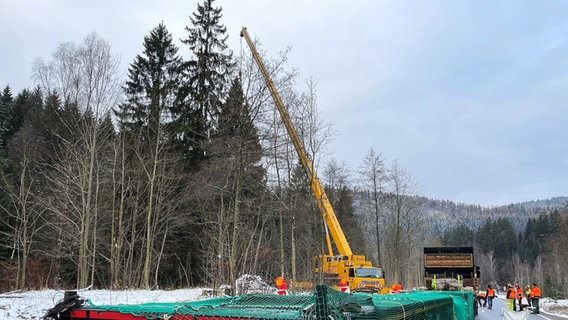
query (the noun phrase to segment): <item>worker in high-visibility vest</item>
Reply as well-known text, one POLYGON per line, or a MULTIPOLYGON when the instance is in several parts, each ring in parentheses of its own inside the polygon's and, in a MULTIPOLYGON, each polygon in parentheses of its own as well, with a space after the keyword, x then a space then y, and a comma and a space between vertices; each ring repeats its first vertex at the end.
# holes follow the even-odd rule
POLYGON ((394 282, 391 286, 391 294, 396 294, 397 292, 396 284, 394 282))
POLYGON ((495 291, 490 285, 487 286, 486 297, 488 305, 488 309, 492 309, 493 304, 493 300, 495 296, 495 291))
POLYGON ((526 285, 525 292, 525 296, 527 300, 528 307, 530 308, 531 306, 531 289, 529 285, 526 285))
POLYGON ((533 286, 531 290, 531 298, 534 309, 533 313, 535 314, 539 314, 539 301, 541 297, 541 291, 536 284, 537 283, 533 283, 533 286))
POLYGON ((516 295, 516 291, 511 284, 508 284, 507 287, 506 296, 508 309, 514 311, 515 311, 515 305, 516 295))
POLYGON ((277 277, 275 281, 277 288, 277 294, 282 295, 287 295, 287 286, 286 282, 283 277, 277 277))
POLYGON ((486 292, 480 291, 478 291, 476 297, 478 301, 480 307, 486 307, 487 305, 487 296, 486 292))
POLYGON ((348 284, 348 280, 349 279, 343 278, 341 279, 340 280, 340 285, 339 283, 340 291, 343 292, 350 293, 350 290, 348 284))

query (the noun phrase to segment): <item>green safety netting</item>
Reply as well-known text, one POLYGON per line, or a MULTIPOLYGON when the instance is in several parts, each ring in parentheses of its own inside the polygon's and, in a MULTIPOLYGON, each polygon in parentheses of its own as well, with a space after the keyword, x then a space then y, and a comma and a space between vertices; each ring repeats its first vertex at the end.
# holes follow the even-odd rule
POLYGON ((251 294, 239 296, 218 298, 188 302, 168 303, 149 303, 137 305, 94 305, 89 301, 82 307, 98 311, 118 312, 151 319, 275 319, 302 319, 309 320, 338 319, 456 319, 461 320, 474 319, 473 292, 451 291, 417 291, 387 295, 355 293, 351 294, 338 291, 323 285, 318 285, 313 294, 296 294, 281 296, 274 294, 251 294))

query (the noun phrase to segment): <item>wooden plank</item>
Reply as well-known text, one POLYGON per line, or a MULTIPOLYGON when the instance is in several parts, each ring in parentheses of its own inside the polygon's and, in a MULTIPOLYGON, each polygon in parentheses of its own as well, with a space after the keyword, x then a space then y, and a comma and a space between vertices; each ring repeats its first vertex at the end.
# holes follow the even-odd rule
POLYGON ((464 268, 473 267, 473 255, 469 254, 448 254, 444 255, 430 254, 426 254, 424 259, 425 267, 428 268, 464 268))

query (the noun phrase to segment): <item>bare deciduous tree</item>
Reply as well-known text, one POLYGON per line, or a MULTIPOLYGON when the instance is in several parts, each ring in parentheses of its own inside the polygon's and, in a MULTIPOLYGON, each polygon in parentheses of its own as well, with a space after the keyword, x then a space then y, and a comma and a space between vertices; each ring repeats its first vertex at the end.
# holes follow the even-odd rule
MULTIPOLYGON (((267 180, 268 186, 273 189, 276 202, 271 206, 271 214, 275 214, 278 218, 280 232, 278 233, 279 251, 280 258, 278 264, 280 276, 287 276, 286 242, 285 231, 285 221, 288 221, 286 213, 290 208, 284 201, 285 197, 283 191, 289 179, 289 174, 295 162, 294 151, 269 91, 256 63, 248 52, 240 55, 241 60, 238 64, 242 78, 245 97, 251 108, 255 125, 259 128, 259 134, 263 149, 268 151, 263 160, 268 175, 267 180)), ((294 96, 292 88, 296 76, 294 72, 289 73, 283 69, 290 49, 286 49, 278 58, 264 62, 278 91, 285 101, 294 101, 290 97, 294 96)), ((256 42, 257 50, 263 55, 260 44, 256 42)))
POLYGON ((385 192, 387 180, 386 171, 383 160, 380 154, 377 154, 372 147, 364 157, 358 172, 363 190, 367 191, 371 194, 365 204, 369 209, 374 221, 374 231, 377 254, 377 263, 382 264, 381 245, 381 235, 384 223, 381 218, 385 216, 381 212, 383 206, 386 200, 385 192))
POLYGON ((387 202, 385 242, 386 246, 385 258, 385 263, 387 275, 392 275, 392 281, 396 283, 403 282, 408 285, 411 284, 421 283, 421 280, 411 275, 420 275, 420 259, 422 252, 422 244, 424 240, 424 216, 417 204, 415 200, 416 190, 416 185, 410 173, 397 162, 399 161, 394 161, 388 171, 388 186, 389 198, 387 202))
POLYGON ((10 142, 8 149, 10 170, 2 171, 2 189, 5 195, 9 200, 9 207, 1 207, 8 218, 1 222, 9 231, 5 236, 9 240, 12 259, 16 259, 18 268, 17 269, 15 286, 20 289, 25 289, 27 285, 26 278, 28 261, 34 236, 39 230, 42 209, 35 200, 36 194, 38 188, 37 171, 40 142, 29 125, 20 130, 10 142))
MULTIPOLYGON (((83 112, 82 123, 78 125, 69 123, 68 126, 77 128, 76 141, 64 141, 66 155, 62 155, 64 160, 59 162, 62 166, 60 170, 68 180, 66 185, 77 188, 72 192, 60 197, 72 202, 61 206, 71 205, 78 214, 79 227, 77 231, 79 238, 79 251, 77 259, 77 287, 84 287, 93 282, 97 245, 95 222, 99 217, 97 202, 99 196, 97 187, 105 178, 99 165, 108 134, 101 127, 102 121, 116 103, 120 92, 118 73, 119 59, 111 54, 109 44, 94 32, 86 37, 81 46, 69 43, 61 44, 54 53, 50 62, 45 62, 41 59, 37 59, 34 64, 34 75, 40 86, 47 92, 57 91, 62 93, 66 103, 75 105, 83 112)), ((53 190, 61 193, 68 188, 53 190)), ((54 210, 66 214, 66 211, 54 210)))
MULTIPOLYGON (((309 275, 314 273, 312 263, 306 265, 305 261, 309 261, 320 252, 316 244, 325 242, 322 234, 314 233, 310 230, 323 230, 323 219, 321 214, 317 209, 312 190, 306 195, 294 195, 287 204, 290 221, 290 239, 291 273, 292 281, 296 282, 298 278, 305 280, 310 279, 309 275), (306 234, 316 238, 306 241, 306 234), (308 201, 309 206, 297 200, 308 201), (298 266, 302 267, 299 278, 298 266), (304 248, 299 248, 296 246, 303 244, 304 248), (297 223, 302 220, 302 224, 297 223)), ((317 81, 311 77, 306 80, 306 90, 298 97, 293 93, 288 93, 289 113, 299 136, 315 172, 317 172, 321 162, 326 159, 328 143, 334 134, 332 124, 323 122, 317 100, 317 81)), ((293 172, 295 168, 293 159, 298 159, 297 151, 293 149, 289 135, 287 138, 289 150, 286 169, 288 181, 292 181, 293 172)), ((307 180, 305 168, 301 168, 302 173, 308 184, 313 182, 307 180)))
MULTIPOLYGON (((296 202, 300 198, 305 201, 305 197, 298 197, 286 192, 298 162, 297 154, 285 129, 283 121, 263 79, 254 61, 245 60, 239 64, 244 75, 245 93, 251 106, 258 106, 258 111, 257 123, 260 129, 264 149, 271 152, 264 157, 269 176, 268 181, 269 188, 273 188, 275 197, 278 201, 273 207, 278 216, 280 229, 279 236, 280 259, 279 264, 280 276, 291 276, 291 282, 296 283, 298 276, 297 266, 301 264, 302 276, 306 274, 306 269, 310 269, 309 274, 313 274, 311 262, 315 253, 313 248, 317 242, 301 240, 301 244, 307 242, 309 249, 303 248, 300 254, 297 246, 298 232, 302 238, 311 233, 305 231, 310 229, 317 219, 319 228, 323 229, 321 216, 314 210, 314 206, 305 206, 296 202), (297 221, 303 221, 302 226, 297 225, 297 221), (297 211, 302 207, 304 212, 297 211)), ((310 160, 316 168, 320 160, 325 158, 325 147, 332 134, 331 126, 322 122, 318 111, 316 89, 316 81, 312 78, 307 81, 307 93, 298 95, 293 87, 295 83, 296 72, 287 73, 284 69, 287 50, 279 58, 269 61, 266 65, 271 78, 274 83, 281 98, 285 105, 310 160)))

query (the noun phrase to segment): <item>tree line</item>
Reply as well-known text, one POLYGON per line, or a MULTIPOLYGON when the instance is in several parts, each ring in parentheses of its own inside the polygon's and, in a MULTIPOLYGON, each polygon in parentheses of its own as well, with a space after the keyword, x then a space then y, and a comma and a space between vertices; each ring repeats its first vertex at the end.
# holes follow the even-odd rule
MULTIPOLYGON (((204 0, 191 15, 181 47, 174 45, 173 36, 161 22, 143 38, 143 50, 130 64, 126 80, 120 78, 119 61, 106 41, 93 32, 80 43, 60 43, 49 59, 39 58, 32 64, 35 86, 14 94, 8 85, 0 93, 0 290, 69 287, 142 288, 232 285, 243 274, 255 274, 268 281, 282 275, 292 282, 315 281, 313 257, 326 252, 325 228, 305 174, 251 54, 234 56, 226 44, 228 33, 222 22, 222 9, 211 0, 204 0), (191 56, 185 61, 179 52, 185 48, 191 56)), ((386 270, 387 282, 401 282, 407 287, 422 285, 422 246, 442 242, 439 235, 446 230, 429 212, 410 173, 397 161, 387 165, 379 152, 369 149, 355 173, 328 155, 327 145, 334 132, 331 124, 322 121, 317 102, 317 81, 308 78, 305 91, 297 92, 297 73, 286 69, 286 51, 271 59, 256 43, 314 165, 324 182, 327 194, 354 253, 364 254, 386 270)), ((544 245, 530 250, 511 249, 511 259, 530 257, 539 263, 531 268, 538 277, 548 268, 549 255, 541 254, 552 246, 544 245)), ((505 257, 487 244, 480 259, 490 264, 487 281, 503 281, 507 265, 490 262, 505 257)), ((458 230, 454 238, 476 232, 478 226, 468 226, 472 231, 458 230)), ((481 247, 480 237, 469 242, 481 247)), ((443 242, 455 245, 449 234, 443 242)), ((561 245, 555 254, 561 257, 561 245)), ((500 226, 490 230, 505 230, 500 226)))
POLYGON ((502 287, 509 283, 523 286, 530 285, 534 282, 538 283, 546 296, 558 298, 568 298, 568 273, 565 267, 568 260, 568 250, 566 246, 568 239, 568 206, 541 213, 536 217, 530 217, 522 229, 515 228, 514 220, 519 218, 515 216, 507 218, 486 219, 478 229, 462 224, 446 231, 441 240, 442 244, 453 246, 474 246, 476 250, 476 259, 481 268, 481 280, 484 285, 491 284, 497 287, 502 287))
MULTIPOLYGON (((120 79, 119 60, 110 50, 110 44, 93 32, 82 43, 60 43, 49 59, 40 57, 33 62, 34 87, 14 94, 7 85, 0 95, 0 290, 57 287, 149 288, 231 284, 242 274, 254 274, 268 280, 282 275, 294 281, 314 281, 313 258, 325 251, 325 226, 310 191, 309 184, 251 55, 235 57, 226 44, 227 30, 221 22, 222 9, 211 0, 204 0, 191 15, 182 42, 191 58, 184 60, 164 22, 153 28, 143 40, 144 49, 131 63, 125 80, 120 79)), ((360 166, 357 183, 366 185, 368 198, 353 199, 354 181, 343 163, 328 161, 324 169, 325 187, 354 252, 368 254, 376 263, 393 270, 392 279, 413 281, 419 278, 415 258, 423 233, 417 229, 410 235, 407 231, 421 224, 420 211, 409 196, 414 192, 410 174, 397 162, 387 169, 380 155, 371 149, 360 166), (406 266, 418 274, 402 272, 406 266), (362 214, 372 217, 368 222, 362 214)), ((322 122, 317 105, 316 80, 308 80, 306 92, 296 92, 297 73, 285 70, 286 52, 277 57, 264 60, 317 170, 328 160, 326 148, 333 131, 331 124, 322 122)))

